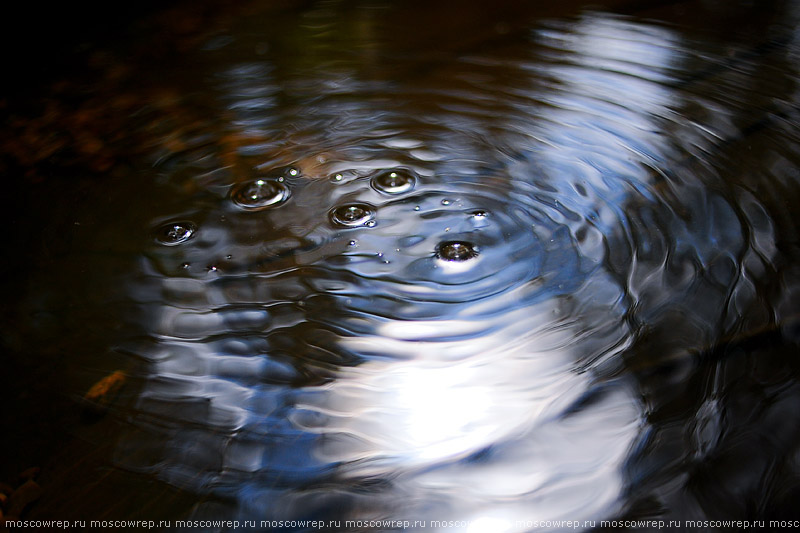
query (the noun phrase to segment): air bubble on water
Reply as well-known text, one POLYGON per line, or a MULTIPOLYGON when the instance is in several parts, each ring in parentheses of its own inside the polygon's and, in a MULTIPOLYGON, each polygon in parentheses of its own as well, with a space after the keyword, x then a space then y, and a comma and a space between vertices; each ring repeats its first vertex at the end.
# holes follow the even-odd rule
POLYGON ((447 199, 443 199, 441 202, 441 204, 446 206, 451 204, 451 200, 447 199))
POLYGON ((420 211, 420 206, 415 206, 414 209, 414 211, 420 211))
POLYGON ((333 223, 337 225, 346 227, 369 226, 374 226, 375 210, 370 206, 366 204, 347 204, 333 209, 330 213, 330 218, 333 223))
POLYGON ((290 192, 287 186, 282 182, 282 178, 276 179, 257 179, 242 184, 236 187, 232 192, 231 197, 234 203, 240 207, 249 210, 259 210, 279 205, 286 201, 290 197, 290 192))
POLYGON ((171 222, 160 227, 156 233, 156 239, 162 244, 170 246, 180 244, 191 239, 196 231, 196 226, 190 222, 171 222))
POLYGON ((385 170, 372 178, 371 183, 374 189, 389 194, 398 194, 409 191, 414 188, 417 178, 415 174, 408 170, 404 169, 385 170))
POLYGON ((356 240, 353 240, 349 241, 348 245, 351 246, 355 246, 357 245, 357 241, 356 240))
POLYGON ((440 260, 451 262, 462 262, 477 257, 478 253, 473 244, 465 241, 446 241, 439 244, 437 248, 436 255, 440 260))
POLYGON ((217 272, 218 268, 216 265, 210 265, 206 267, 206 270, 209 272, 217 272))
POLYGON ((470 217, 473 227, 477 229, 487 227, 489 223, 487 219, 489 218, 488 212, 483 210, 475 210, 470 213, 470 217))
POLYGON ((185 262, 181 264, 181 268, 186 269, 188 269, 190 267, 190 263, 186 262, 185 262))
POLYGON ((232 255, 228 254, 230 255, 226 255, 226 259, 229 260, 233 259, 232 258, 232 255))
POLYGON ((357 170, 351 169, 345 169, 337 171, 332 174, 328 175, 328 180, 333 183, 337 184, 341 184, 348 183, 363 176, 357 170))

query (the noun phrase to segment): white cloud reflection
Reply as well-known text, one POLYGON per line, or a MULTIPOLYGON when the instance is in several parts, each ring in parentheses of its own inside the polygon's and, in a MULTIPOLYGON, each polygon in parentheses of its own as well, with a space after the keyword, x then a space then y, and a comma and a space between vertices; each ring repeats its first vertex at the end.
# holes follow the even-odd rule
MULTIPOLYGON (((325 412, 327 422, 309 430, 352 437, 324 447, 324 461, 342 461, 344 474, 352 477, 390 471, 399 491, 411 499, 403 512, 433 520, 463 520, 463 526, 446 529, 468 533, 525 532, 532 521, 600 519, 616 512, 625 486, 623 464, 642 428, 642 410, 632 390, 618 383, 572 414, 566 409, 595 386, 593 373, 576 371, 576 363, 597 347, 592 337, 623 317, 615 311, 599 319, 591 301, 611 280, 598 275, 572 297, 586 300, 581 311, 590 315, 566 316, 557 297, 507 314, 491 313, 489 322, 437 320, 375 322, 375 335, 341 339, 343 348, 368 357, 368 362, 340 372, 332 384, 300 407, 325 412), (425 515, 426 502, 447 501, 440 512, 425 515), (458 333, 483 330, 483 334, 459 341, 458 333), (487 457, 464 460, 477 452, 487 457)), ((587 217, 587 208, 597 209, 597 223, 613 229, 644 164, 657 164, 669 149, 659 134, 658 117, 669 117, 674 95, 661 83, 668 75, 676 48, 675 37, 670 31, 600 14, 588 14, 568 32, 540 33, 541 38, 559 38, 563 62, 530 66, 558 81, 558 89, 543 95, 538 87, 530 89, 549 104, 538 117, 522 113, 514 126, 531 140, 541 167, 569 175, 586 175, 585 168, 596 168, 597 190, 605 192, 601 203, 573 204, 572 179, 550 179, 570 209, 587 217)), ((502 307, 502 296, 488 303, 488 307, 502 307)), ((618 357, 624 343, 607 357, 618 357)))
MULTIPOLYGON (((201 312, 165 306, 155 328, 165 339, 152 365, 154 376, 143 386, 142 411, 181 420, 189 400, 197 411, 188 421, 207 430, 207 443, 196 432, 170 433, 173 455, 163 460, 163 476, 174 482, 191 478, 192 465, 182 456, 181 438, 212 455, 221 449, 213 432, 224 433, 224 465, 197 478, 195 490, 232 483, 246 513, 250 501, 292 500, 291 490, 280 494, 269 482, 291 478, 314 481, 332 463, 340 481, 385 476, 392 486, 374 500, 393 499, 386 509, 400 508, 398 519, 455 520, 464 525, 445 529, 451 533, 515 533, 529 530, 531 521, 603 519, 619 510, 626 483, 623 466, 642 428, 642 407, 628 383, 600 381, 595 370, 622 353, 630 341, 622 287, 603 267, 611 237, 624 231, 621 222, 628 201, 650 185, 643 165, 659 163, 669 149, 657 120, 670 116, 674 96, 661 82, 673 67, 676 37, 670 31, 600 14, 586 14, 576 23, 534 34, 538 41, 554 40, 551 58, 533 57, 504 68, 517 77, 511 87, 489 87, 492 95, 507 92, 513 112, 504 118, 503 140, 518 159, 509 163, 511 174, 534 159, 548 190, 537 189, 527 167, 506 181, 509 204, 518 201, 548 222, 529 232, 549 232, 540 251, 555 254, 549 277, 574 283, 573 290, 546 286, 542 278, 514 280, 505 291, 481 292, 454 316, 422 319, 390 318, 359 309, 359 329, 370 333, 338 337, 337 348, 363 358, 359 365, 337 368, 330 383, 298 390, 271 384, 260 389, 261 379, 275 376, 267 342, 248 368, 203 343, 236 325, 250 335, 274 327, 280 312, 269 309, 221 311, 232 300, 222 284, 181 287, 208 300, 201 312), (575 267, 547 243, 563 237, 591 267, 575 267), (556 236, 554 226, 570 228, 556 236), (576 239, 581 232, 595 238, 576 239)), ((230 70, 232 91, 263 84, 263 91, 244 91, 240 105, 231 104, 238 126, 268 139, 275 124, 262 111, 275 103, 276 87, 268 68, 230 70)), ((438 125, 445 148, 460 128, 480 131, 482 123, 468 113, 444 116, 438 125)), ((435 297, 451 288, 428 281, 407 286, 397 306, 435 297)), ((334 161, 333 165, 372 170, 402 161, 376 152, 373 159, 334 161)), ((454 153, 401 136, 389 148, 447 154, 454 153)), ((268 295, 283 279, 264 279, 240 289, 268 295)), ((474 267, 467 263, 444 264, 437 276, 460 275, 474 267)), ((354 272, 379 287, 383 272, 354 272)), ((376 113, 355 98, 346 102, 365 115, 376 113)), ((289 306, 287 329, 295 325, 297 306, 289 306)), ((227 232, 221 231, 215 246, 229 245, 227 232)), ((348 127, 363 134, 364 122, 353 120, 348 127)), ((492 65, 492 57, 473 59, 475 65, 492 65)), ((384 239, 379 225, 372 238, 384 239)), ((360 237, 360 246, 368 246, 369 236, 360 237)), ((315 129, 305 140, 313 147, 315 129)), ((250 234, 243 249, 253 249, 250 234)), ((523 254, 508 257, 536 261, 523 254)), ((459 152, 472 156, 470 145, 459 152)))

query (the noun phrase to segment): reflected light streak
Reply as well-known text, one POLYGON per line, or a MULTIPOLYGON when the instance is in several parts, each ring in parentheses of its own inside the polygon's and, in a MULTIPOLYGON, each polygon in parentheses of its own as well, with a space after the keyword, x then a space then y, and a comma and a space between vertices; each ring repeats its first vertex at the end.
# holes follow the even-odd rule
POLYGON ((478 443, 485 441, 493 429, 483 424, 471 428, 474 422, 482 419, 495 408, 490 387, 482 386, 478 368, 447 368, 427 369, 416 367, 408 367, 398 374, 396 400, 397 411, 404 415, 400 424, 423 459, 455 456, 473 448, 478 443))
MULTIPOLYGON (((523 155, 511 165, 511 201, 524 203, 543 223, 542 254, 551 254, 543 277, 529 268, 512 269, 536 257, 509 251, 503 270, 515 276, 502 291, 476 290, 495 278, 489 248, 468 262, 442 262, 420 283, 399 284, 365 262, 348 264, 349 272, 369 281, 371 291, 404 296, 388 314, 372 316, 375 304, 367 293, 359 327, 365 334, 336 338, 337 347, 360 358, 359 365, 337 367, 330 383, 296 390, 259 382, 266 374, 256 359, 223 378, 217 377, 229 360, 202 343, 211 336, 227 334, 233 324, 246 334, 267 331, 278 347, 277 313, 221 310, 217 305, 236 298, 211 292, 225 287, 180 281, 182 290, 207 296, 209 312, 193 312, 163 305, 156 331, 164 337, 165 355, 152 362, 153 375, 141 397, 154 402, 141 410, 186 422, 183 396, 199 399, 195 423, 209 432, 221 427, 230 441, 224 466, 246 472, 245 478, 229 471, 218 475, 218 487, 238 483, 244 508, 249 490, 271 495, 271 481, 293 475, 304 482, 322 480, 330 464, 336 467, 337 480, 369 475, 392 480, 390 499, 409 499, 406 515, 431 501, 442 502, 439 518, 474 516, 466 533, 505 533, 513 530, 516 520, 607 517, 617 509, 625 488, 622 467, 641 429, 642 409, 634 392, 618 382, 601 391, 589 365, 620 356, 628 332, 619 282, 603 270, 607 244, 624 222, 623 212, 634 193, 649 186, 641 164, 655 162, 669 154, 655 117, 667 117, 672 95, 653 73, 669 70, 674 50, 666 29, 644 38, 635 24, 589 13, 573 30, 574 38, 563 62, 531 65, 559 81, 559 92, 542 94, 538 79, 531 79, 518 115, 506 118, 526 139, 510 152, 523 155), (599 238, 590 242, 595 268, 570 263, 572 246, 548 246, 553 240, 570 239, 585 229, 599 228, 599 238), (403 320, 402 306, 425 308, 437 300, 460 305, 458 315, 424 320, 403 320), (533 187, 529 154, 550 188, 533 187), (261 398, 254 390, 264 395, 276 391, 274 404, 245 407, 261 398), (577 402, 588 392, 598 392, 585 405, 577 402), (248 485, 252 471, 264 476, 248 485), (480 460, 464 460, 485 451, 480 460), (533 110, 536 100, 549 104, 533 110), (587 194, 575 193, 578 183, 587 194), (633 67, 645 63, 648 72, 633 67), (570 229, 556 234, 559 225, 570 229)), ((252 83, 265 89, 236 108, 238 124, 262 130, 267 139, 273 125, 262 113, 274 88, 268 71, 256 68, 240 70, 231 83, 232 96, 252 83)), ((432 219, 408 217, 409 222, 381 225, 358 237, 364 250, 373 238, 375 251, 402 234, 432 236, 432 219)), ((403 165, 405 160, 381 152, 353 161, 345 160, 318 167, 334 172, 372 170, 403 165)), ((507 222, 495 243, 499 248, 519 229, 518 218, 496 211, 493 220, 507 222)), ((338 123, 355 131, 365 126, 336 105, 338 123)), ((275 280, 257 284, 270 299, 281 298, 275 280)), ((442 128, 449 137, 463 119, 465 132, 475 128, 461 115, 442 128)), ((195 239, 231 240, 226 226, 215 236, 211 228, 195 239)), ((336 305, 320 314, 334 326, 341 326, 336 305)), ((421 256, 399 254, 390 268, 410 264, 421 256)), ((175 448, 198 439, 178 429, 175 448)), ((417 140, 395 140, 396 149, 419 149, 417 140)), ((308 346, 299 340, 290 355, 305 357, 308 346)), ((352 106, 369 117, 376 112, 353 99, 352 106)), ((540 250, 521 238, 521 251, 540 250)), ((493 226, 486 224, 479 229, 486 235, 493 226)), ((252 301, 264 298, 253 288, 252 301)), ((264 360, 274 347, 266 343, 264 360)), ((185 458, 168 458, 180 466, 185 458)), ((350 300, 338 300, 347 311, 350 300)), ((241 255, 253 247, 249 240, 241 255)))

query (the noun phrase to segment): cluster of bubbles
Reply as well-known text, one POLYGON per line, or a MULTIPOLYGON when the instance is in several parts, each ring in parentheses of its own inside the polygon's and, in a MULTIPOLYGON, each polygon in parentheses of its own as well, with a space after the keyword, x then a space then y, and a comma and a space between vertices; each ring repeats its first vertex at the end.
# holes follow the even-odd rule
MULTIPOLYGON (((250 180, 232 187, 230 199, 238 207, 247 211, 259 211, 280 206, 288 201, 291 196, 291 191, 286 179, 301 176, 301 171, 291 166, 270 172, 266 176, 250 180)), ((369 204, 357 202, 337 206, 329 211, 329 220, 333 225, 344 228, 365 227, 372 227, 376 225, 377 208, 369 204)), ((405 169, 390 169, 381 171, 373 176, 370 183, 374 190, 389 195, 399 195, 413 190, 419 178, 412 171, 405 169)), ((177 221, 164 224, 156 230, 156 240, 163 245, 171 246, 181 244, 191 239, 197 231, 196 224, 184 221, 177 221)), ((466 261, 478 256, 477 247, 469 241, 453 241, 441 242, 433 253, 439 260, 457 262, 466 261)), ((476 211, 473 215, 477 218, 486 218, 486 211, 476 211)))

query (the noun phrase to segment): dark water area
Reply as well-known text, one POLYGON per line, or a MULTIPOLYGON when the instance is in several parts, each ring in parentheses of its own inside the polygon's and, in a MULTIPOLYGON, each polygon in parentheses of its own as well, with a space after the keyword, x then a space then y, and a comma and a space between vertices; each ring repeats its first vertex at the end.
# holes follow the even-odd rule
POLYGON ((299 521, 323 520, 325 531, 440 531, 480 533, 575 530, 657 530, 630 521, 674 520, 673 531, 735 530, 716 521, 800 520, 800 241, 795 213, 800 206, 799 9, 793 2, 566 2, 550 5, 358 1, 147 4, 107 17, 99 28, 78 12, 57 11, 38 26, 29 11, 5 38, 18 46, 8 59, 19 74, 0 91, 0 168, 5 189, 6 256, 0 268, 0 428, 0 508, 6 518, 33 520, 167 520, 171 530, 228 531, 225 527, 179 528, 177 520, 252 520, 260 531, 311 531, 299 521), (712 521, 710 530, 689 521, 712 521))

